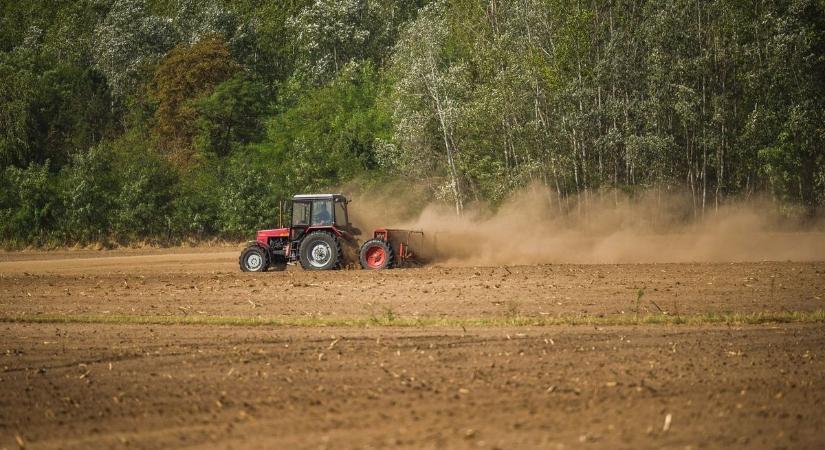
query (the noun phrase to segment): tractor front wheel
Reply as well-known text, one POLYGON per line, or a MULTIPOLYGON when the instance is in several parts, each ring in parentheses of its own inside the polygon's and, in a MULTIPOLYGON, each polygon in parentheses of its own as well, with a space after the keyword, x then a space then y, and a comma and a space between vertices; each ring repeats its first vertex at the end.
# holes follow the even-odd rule
POLYGON ((362 268, 367 269, 376 270, 388 268, 392 268, 394 261, 394 253, 390 245, 385 241, 378 239, 373 239, 364 243, 360 250, 359 260, 362 268))
POLYGON ((341 259, 341 249, 335 237, 326 232, 317 231, 310 234, 304 238, 300 245, 300 261, 303 268, 310 270, 328 270, 337 268, 341 259))
POLYGON ((263 248, 253 245, 243 250, 240 256, 239 261, 240 267, 243 272, 264 272, 268 269, 269 263, 266 252, 263 248))

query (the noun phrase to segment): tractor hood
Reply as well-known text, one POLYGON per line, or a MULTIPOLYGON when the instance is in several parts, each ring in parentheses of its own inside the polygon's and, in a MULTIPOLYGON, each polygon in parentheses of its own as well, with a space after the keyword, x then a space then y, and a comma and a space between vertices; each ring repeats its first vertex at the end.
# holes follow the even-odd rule
POLYGON ((267 245, 270 238, 284 238, 289 236, 289 228, 281 228, 275 229, 261 230, 257 231, 256 237, 256 241, 267 245))

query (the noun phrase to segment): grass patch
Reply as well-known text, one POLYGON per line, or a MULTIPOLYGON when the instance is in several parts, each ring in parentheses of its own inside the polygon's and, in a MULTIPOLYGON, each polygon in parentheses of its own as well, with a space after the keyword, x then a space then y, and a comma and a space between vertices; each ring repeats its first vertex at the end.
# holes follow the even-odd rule
POLYGON ((638 316, 621 315, 604 317, 588 316, 571 316, 531 318, 522 316, 493 318, 403 318, 391 313, 380 317, 356 318, 282 318, 215 316, 194 315, 180 316, 100 315, 34 315, 0 316, 0 322, 11 323, 65 323, 110 324, 165 325, 260 326, 277 327, 367 327, 371 326, 390 327, 534 327, 567 325, 572 326, 684 325, 702 325, 725 324, 730 325, 778 323, 825 323, 825 310, 808 312, 715 313, 677 316, 661 314, 638 316))

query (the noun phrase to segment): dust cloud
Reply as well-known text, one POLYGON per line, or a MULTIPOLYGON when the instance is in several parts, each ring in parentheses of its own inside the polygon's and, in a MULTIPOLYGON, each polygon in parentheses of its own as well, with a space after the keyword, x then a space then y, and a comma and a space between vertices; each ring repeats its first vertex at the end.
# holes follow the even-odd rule
POLYGON ((617 192, 559 200, 554 194, 541 187, 531 187, 512 196, 493 212, 488 208, 476 207, 457 217, 454 210, 442 204, 415 205, 416 192, 405 196, 397 192, 378 195, 367 193, 356 194, 350 208, 352 220, 364 232, 362 239, 368 239, 375 227, 422 230, 426 237, 425 246, 413 250, 436 263, 447 265, 509 265, 555 263, 653 263, 684 262, 825 261, 825 235, 821 221, 803 226, 779 211, 776 204, 768 201, 750 201, 707 207, 704 216, 697 214, 689 195, 650 191, 630 197, 617 192))

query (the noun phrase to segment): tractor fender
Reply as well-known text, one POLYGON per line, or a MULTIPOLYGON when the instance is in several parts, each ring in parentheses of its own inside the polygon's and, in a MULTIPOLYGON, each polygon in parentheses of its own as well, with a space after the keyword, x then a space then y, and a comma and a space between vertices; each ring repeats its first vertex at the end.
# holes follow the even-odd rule
POLYGON ((247 241, 245 247, 246 248, 252 247, 255 246, 259 247, 267 251, 268 253, 269 249, 269 245, 259 241, 247 241))
POLYGON ((261 249, 266 257, 267 262, 271 260, 272 256, 270 247, 266 244, 259 241, 247 241, 247 243, 243 250, 253 247, 257 247, 261 249))
POLYGON ((342 237, 343 235, 342 231, 338 229, 334 226, 311 226, 306 228, 304 235, 308 235, 313 232, 318 231, 323 231, 328 232, 338 237, 342 237))

